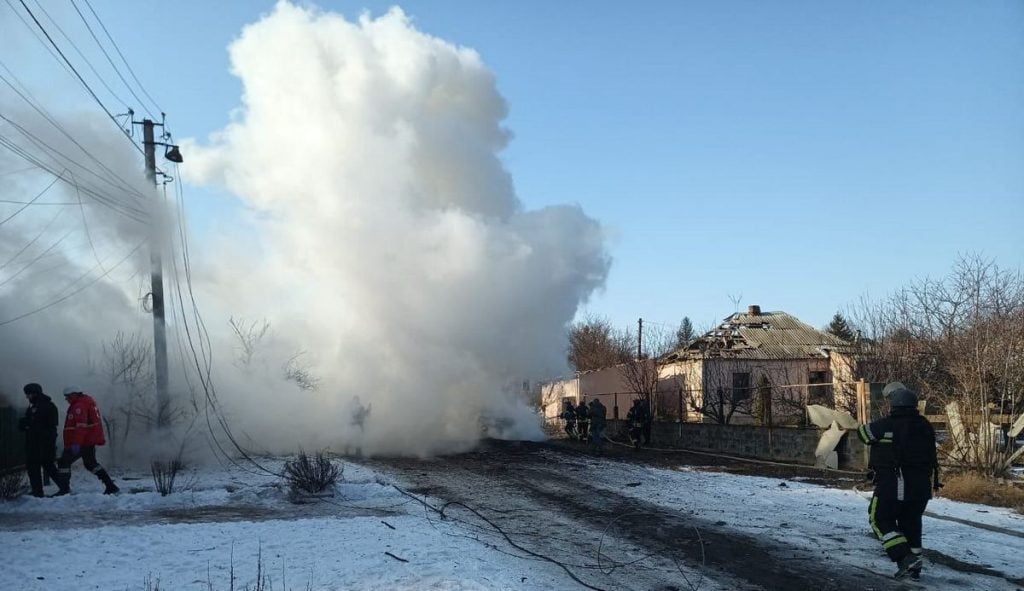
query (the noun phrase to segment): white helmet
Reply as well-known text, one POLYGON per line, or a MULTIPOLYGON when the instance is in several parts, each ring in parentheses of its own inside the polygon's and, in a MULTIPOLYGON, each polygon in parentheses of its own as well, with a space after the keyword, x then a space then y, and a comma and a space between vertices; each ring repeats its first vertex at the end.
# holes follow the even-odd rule
POLYGON ((74 394, 78 394, 82 393, 82 389, 77 386, 68 386, 63 389, 63 395, 68 396, 74 394))

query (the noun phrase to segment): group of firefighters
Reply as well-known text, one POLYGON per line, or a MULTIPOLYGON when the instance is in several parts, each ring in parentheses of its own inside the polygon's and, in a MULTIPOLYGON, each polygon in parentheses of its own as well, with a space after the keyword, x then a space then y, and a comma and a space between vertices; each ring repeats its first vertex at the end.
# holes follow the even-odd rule
MULTIPOLYGON (((597 397, 588 404, 582 400, 578 406, 573 404, 571 400, 565 399, 560 417, 564 422, 564 427, 566 434, 569 438, 583 441, 588 441, 599 447, 603 444, 607 410, 597 397)), ((638 447, 642 444, 646 446, 650 445, 652 423, 653 419, 649 404, 644 399, 635 399, 626 417, 629 428, 629 436, 634 445, 638 447)))
MULTIPOLYGON (((934 428, 918 411, 918 396, 899 381, 886 384, 882 394, 890 403, 891 410, 888 416, 858 427, 857 436, 869 449, 868 475, 875 487, 869 506, 869 526, 880 541, 885 552, 897 567, 896 578, 920 579, 922 565, 922 516, 933 492, 941 489, 934 428)), ((572 439, 589 441, 600 447, 606 421, 604 405, 595 397, 588 406, 583 400, 576 406, 569 400, 564 401, 561 417, 565 422, 566 433, 572 439)), ((630 438, 636 446, 650 445, 652 414, 646 400, 637 399, 625 417, 630 438)))
POLYGON ((71 466, 78 460, 104 484, 104 494, 115 494, 120 491, 108 473, 96 460, 96 448, 106 444, 101 415, 94 399, 76 386, 69 386, 62 391, 68 407, 63 429, 63 451, 58 458, 56 452, 57 430, 59 423, 59 411, 51 398, 44 393, 42 387, 36 383, 30 383, 22 387, 29 405, 18 426, 25 433, 25 464, 32 496, 44 497, 43 473, 59 488, 51 497, 70 494, 71 466))

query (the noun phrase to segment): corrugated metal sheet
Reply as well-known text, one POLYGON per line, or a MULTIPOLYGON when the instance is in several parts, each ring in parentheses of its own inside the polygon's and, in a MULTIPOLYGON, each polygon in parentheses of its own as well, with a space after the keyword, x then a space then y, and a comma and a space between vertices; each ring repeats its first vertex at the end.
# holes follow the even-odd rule
POLYGON ((849 350, 851 345, 835 336, 816 329, 783 312, 762 312, 755 316, 737 313, 726 319, 722 325, 699 338, 687 348, 671 354, 668 359, 703 357, 709 356, 748 359, 792 359, 826 357, 826 349, 840 352, 849 350))

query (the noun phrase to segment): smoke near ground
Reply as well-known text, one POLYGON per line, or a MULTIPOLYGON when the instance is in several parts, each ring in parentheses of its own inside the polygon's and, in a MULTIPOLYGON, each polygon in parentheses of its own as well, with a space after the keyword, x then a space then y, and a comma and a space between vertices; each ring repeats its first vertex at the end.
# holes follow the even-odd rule
MULTIPOLYGON (((540 437, 538 419, 523 391, 523 381, 553 376, 565 367, 565 326, 591 294, 603 285, 610 265, 602 226, 573 204, 525 210, 499 157, 511 134, 501 126, 509 108, 496 89, 495 79, 476 52, 420 32, 400 9, 351 21, 340 15, 284 2, 243 31, 229 49, 233 71, 245 89, 232 119, 208 138, 183 142, 185 181, 224 190, 238 198, 242 213, 234 225, 192 247, 192 280, 211 341, 214 380, 229 423, 242 444, 271 451, 293 451, 297 446, 378 453, 430 454, 466 448, 486 432, 503 437, 540 437)), ((172 326, 173 388, 183 408, 196 395, 195 376, 186 384, 172 326)), ((53 337, 68 318, 55 316, 35 334, 18 334, 36 343, 53 337)), ((74 322, 90 324, 84 310, 107 309, 95 302, 78 308, 74 322)), ((137 323, 144 317, 128 303, 118 307, 137 323)), ((109 339, 113 320, 89 327, 109 339)))

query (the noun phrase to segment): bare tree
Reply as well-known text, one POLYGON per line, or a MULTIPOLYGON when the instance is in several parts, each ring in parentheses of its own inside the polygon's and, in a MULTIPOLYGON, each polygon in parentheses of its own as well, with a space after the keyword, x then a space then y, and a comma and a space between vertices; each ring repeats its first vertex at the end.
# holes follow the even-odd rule
POLYGON ((238 343, 236 347, 236 358, 235 363, 240 367, 249 367, 262 341, 267 335, 271 325, 265 318, 261 320, 247 320, 243 318, 236 319, 230 316, 229 324, 238 343))
MULTIPOLYGON (((629 355, 617 366, 623 381, 635 398, 643 400, 650 405, 651 412, 656 412, 656 396, 659 391, 661 362, 663 357, 674 349, 675 335, 657 325, 646 325, 640 346, 641 356, 629 355)), ((628 330, 622 330, 618 338, 625 350, 633 350, 633 344, 638 342, 639 336, 628 330)))
POLYGON ((631 359, 633 347, 632 335, 628 332, 615 329, 607 318, 592 316, 572 324, 569 329, 568 363, 574 370, 580 372, 612 367, 631 359))
POLYGON ((952 460, 984 474, 999 475, 1008 469, 1015 452, 1005 433, 1013 431, 1014 419, 1024 413, 1024 278, 1019 270, 1002 270, 995 262, 976 255, 960 257, 949 276, 939 279, 926 278, 916 281, 880 302, 861 301, 853 324, 864 333, 857 361, 860 375, 872 381, 900 380, 917 389, 930 404, 960 417, 965 429, 953 431, 954 444, 947 452, 952 460))

